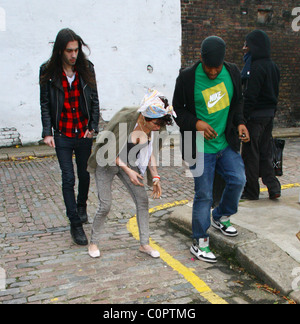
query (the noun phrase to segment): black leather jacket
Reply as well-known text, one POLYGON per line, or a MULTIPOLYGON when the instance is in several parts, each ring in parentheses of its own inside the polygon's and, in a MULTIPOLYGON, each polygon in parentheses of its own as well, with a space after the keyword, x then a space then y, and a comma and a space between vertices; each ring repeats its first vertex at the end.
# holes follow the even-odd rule
MULTIPOLYGON (((41 113, 43 129, 42 137, 53 136, 53 132, 52 129, 58 131, 60 118, 64 104, 65 95, 64 94, 64 90, 61 81, 51 79, 45 84, 40 84, 40 97, 41 113)), ((79 76, 80 80, 81 95, 80 98, 80 107, 84 116, 88 118, 88 127, 90 131, 94 130, 97 134, 99 128, 98 124, 99 124, 100 113, 99 108, 99 102, 97 88, 93 89, 79 76)), ((40 69, 40 77, 42 76, 45 70, 45 64, 43 64, 40 69)), ((95 76, 93 64, 90 62, 90 68, 95 76)))

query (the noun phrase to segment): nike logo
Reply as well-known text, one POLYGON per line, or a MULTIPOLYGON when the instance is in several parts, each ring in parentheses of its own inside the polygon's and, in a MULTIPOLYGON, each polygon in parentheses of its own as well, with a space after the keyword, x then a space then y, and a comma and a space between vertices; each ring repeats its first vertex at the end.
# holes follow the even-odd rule
POLYGON ((208 108, 213 108, 226 94, 225 92, 222 96, 222 91, 220 91, 210 96, 210 99, 208 103, 208 108))

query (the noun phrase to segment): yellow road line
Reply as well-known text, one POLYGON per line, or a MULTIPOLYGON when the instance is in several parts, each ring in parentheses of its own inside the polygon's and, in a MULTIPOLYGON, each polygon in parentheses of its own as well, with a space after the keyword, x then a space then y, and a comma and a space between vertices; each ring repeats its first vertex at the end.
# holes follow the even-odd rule
MULTIPOLYGON (((199 292, 202 297, 212 304, 228 304, 226 301, 214 293, 209 286, 196 275, 193 273, 193 269, 188 268, 169 254, 153 240, 150 237, 150 243, 151 247, 159 252, 162 260, 168 264, 172 269, 182 275, 188 282, 192 284, 195 289, 199 292)), ((190 201, 184 200, 182 201, 177 201, 173 203, 168 204, 155 207, 149 210, 149 213, 152 214, 160 210, 164 210, 170 208, 187 204, 190 201)), ((137 223, 136 216, 131 218, 127 225, 128 231, 132 234, 135 239, 139 241, 139 232, 137 223)))
MULTIPOLYGON (((300 187, 300 183, 296 183, 292 184, 282 185, 281 189, 284 190, 290 189, 293 188, 300 187)), ((268 190, 267 188, 263 188, 259 191, 263 192, 267 192, 268 190)))

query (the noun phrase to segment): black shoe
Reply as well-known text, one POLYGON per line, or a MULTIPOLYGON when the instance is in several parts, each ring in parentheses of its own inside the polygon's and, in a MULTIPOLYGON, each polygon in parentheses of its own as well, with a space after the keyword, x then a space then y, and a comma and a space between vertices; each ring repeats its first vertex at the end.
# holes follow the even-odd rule
POLYGON ((279 191, 278 193, 270 194, 269 197, 270 200, 275 200, 281 197, 281 193, 279 191))
POLYGON ((249 197, 248 195, 244 194, 241 196, 241 200, 251 200, 252 201, 259 200, 259 198, 249 197))
POLYGON ((88 223, 87 207, 85 206, 78 206, 77 208, 77 212, 82 224, 84 224, 88 223))
POLYGON ((71 225, 71 235, 73 240, 75 244, 82 246, 84 246, 88 245, 88 241, 84 231, 82 225, 71 225))

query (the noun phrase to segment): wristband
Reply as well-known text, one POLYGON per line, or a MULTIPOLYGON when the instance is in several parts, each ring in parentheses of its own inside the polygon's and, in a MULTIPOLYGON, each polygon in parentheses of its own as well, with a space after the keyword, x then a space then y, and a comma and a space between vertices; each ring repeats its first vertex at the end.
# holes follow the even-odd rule
POLYGON ((155 183, 161 180, 160 176, 157 176, 153 177, 153 183, 155 183))

